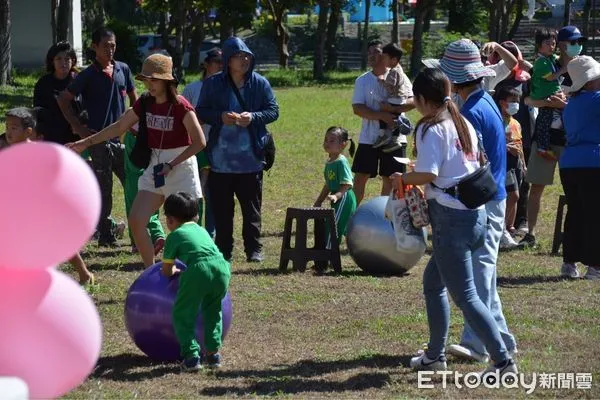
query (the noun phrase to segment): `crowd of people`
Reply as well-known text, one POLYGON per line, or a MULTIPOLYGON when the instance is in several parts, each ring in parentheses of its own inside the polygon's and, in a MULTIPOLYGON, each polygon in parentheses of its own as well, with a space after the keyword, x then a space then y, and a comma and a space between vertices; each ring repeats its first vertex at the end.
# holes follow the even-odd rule
MULTIPOLYGON (((496 285, 498 251, 537 246, 536 227, 544 187, 552 185, 557 163, 567 202, 561 276, 579 278, 578 262, 587 265, 586 279, 600 279, 600 253, 594 242, 593 229, 598 225, 600 190, 594 183, 600 176, 600 64, 590 57, 580 55, 585 39, 575 26, 567 26, 556 32, 544 28, 535 32, 537 58, 531 65, 513 42, 477 44, 465 38, 449 44, 440 60, 428 59, 412 83, 401 68, 402 48, 376 40, 368 43, 368 71, 356 79, 351 109, 362 121, 357 147, 346 129, 336 126, 326 129, 323 146, 328 158, 324 168, 324 185, 313 205, 319 207, 327 200, 335 210, 338 237, 344 236, 349 219, 363 199, 367 180, 381 176, 383 196, 403 185, 424 185, 432 229, 433 253, 424 271, 423 282, 430 333, 429 344, 410 362, 415 369, 447 369, 446 352, 460 358, 490 362, 489 371, 516 372, 517 343, 505 319, 496 285), (456 188, 459 183, 486 163, 497 188, 493 197, 478 207, 466 206, 456 188), (449 322, 448 292, 464 314, 464 328, 460 343, 447 345, 449 322), (414 130, 414 162, 407 166, 407 144, 413 128, 405 113, 415 108, 421 116, 414 130), (347 146, 353 159, 352 166, 343 153, 347 146)), ((132 73, 126 64, 115 60, 116 38, 112 31, 100 27, 91 37, 96 56, 91 65, 79 72, 74 49, 65 41, 50 47, 46 60, 47 73, 35 85, 33 109, 22 107, 6 112, 7 145, 36 140, 52 141, 82 154, 97 176, 102 196, 102 209, 96 235, 99 246, 114 246, 126 227, 112 219, 113 172, 124 187, 132 251, 137 252, 147 268, 162 250, 164 275, 182 274, 173 321, 181 346, 183 371, 220 365, 220 302, 228 288, 233 247, 234 196, 239 200, 243 218, 243 244, 248 262, 262 262, 261 225, 262 188, 267 125, 277 119, 280 111, 268 80, 254 71, 255 57, 243 41, 234 36, 206 55, 202 79, 187 86, 179 96, 171 58, 161 54, 149 55, 135 79, 141 80, 148 92, 138 98, 132 73), (200 309, 208 323, 207 344, 200 346, 194 339, 194 318, 200 309), (166 236, 157 214, 163 204, 170 234, 166 236), (185 261, 189 269, 182 273, 174 266, 175 257, 185 261)), ((83 284, 93 284, 95 279, 79 253, 70 260, 83 284)))

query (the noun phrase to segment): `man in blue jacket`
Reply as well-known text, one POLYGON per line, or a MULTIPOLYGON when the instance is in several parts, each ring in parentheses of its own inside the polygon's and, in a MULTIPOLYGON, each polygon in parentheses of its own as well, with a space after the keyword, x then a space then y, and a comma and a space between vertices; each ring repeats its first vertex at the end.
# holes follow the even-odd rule
POLYGON ((263 77, 254 71, 255 62, 253 54, 242 40, 232 36, 223 43, 223 71, 210 77, 204 82, 196 110, 200 121, 211 125, 206 151, 211 167, 208 183, 214 213, 216 232, 215 242, 227 260, 232 258, 233 242, 234 194, 240 202, 243 218, 243 226, 242 233, 248 262, 261 262, 263 258, 260 239, 261 223, 262 184, 264 162, 264 147, 267 135, 266 124, 273 122, 279 117, 279 109, 269 82, 263 77))
MULTIPOLYGON (((484 244, 472 254, 473 266, 473 279, 478 294, 482 302, 486 304, 497 324, 507 349, 512 356, 517 352, 515 339, 508 329, 496 287, 496 266, 500 241, 504 227, 506 200, 505 180, 506 170, 506 152, 505 130, 500 112, 489 94, 484 91, 481 84, 486 77, 493 77, 496 73, 482 64, 479 50, 473 42, 465 38, 449 44, 440 63, 440 67, 451 81, 453 90, 464 103, 460 113, 473 125, 482 143, 492 171, 498 190, 494 198, 485 204, 488 221, 484 244)), ((460 345, 449 345, 446 352, 456 356, 472 360, 485 361, 489 358, 486 349, 466 320, 460 345)))

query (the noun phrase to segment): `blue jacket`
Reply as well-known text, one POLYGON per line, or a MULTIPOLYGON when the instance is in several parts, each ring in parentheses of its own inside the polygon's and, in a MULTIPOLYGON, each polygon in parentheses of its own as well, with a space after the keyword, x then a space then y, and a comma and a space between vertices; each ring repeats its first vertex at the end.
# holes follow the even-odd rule
POLYGON ((497 185, 498 190, 493 200, 504 200, 507 196, 505 187, 506 167, 506 160, 507 156, 505 130, 501 114, 492 98, 484 90, 480 90, 470 96, 460 110, 461 114, 472 124, 483 143, 484 150, 491 165, 492 174, 497 185))
POLYGON ((243 99, 252 115, 252 120, 248 128, 253 144, 254 152, 258 158, 262 158, 267 131, 266 125, 277 120, 279 115, 279 108, 268 80, 254 71, 255 62, 253 54, 242 40, 236 37, 232 37, 223 42, 223 71, 208 78, 204 81, 196 110, 199 119, 204 123, 210 124, 211 128, 206 150, 210 161, 211 152, 218 140, 219 134, 223 126, 222 117, 223 112, 231 111, 230 106, 230 100, 234 93, 230 83, 230 79, 228 71, 228 63, 231 56, 241 51, 250 54, 252 58, 251 63, 243 90, 243 99))

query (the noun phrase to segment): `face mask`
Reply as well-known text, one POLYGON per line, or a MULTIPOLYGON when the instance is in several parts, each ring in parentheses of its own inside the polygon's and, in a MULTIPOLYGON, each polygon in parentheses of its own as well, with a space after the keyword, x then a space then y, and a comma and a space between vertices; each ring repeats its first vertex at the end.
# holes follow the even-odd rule
POLYGON ((456 92, 452 92, 451 94, 451 98, 453 102, 457 105, 458 109, 460 110, 464 104, 464 102, 460 96, 456 92))
POLYGON ((519 110, 520 105, 518 104, 520 103, 512 102, 510 103, 508 103, 507 109, 507 113, 512 116, 516 114, 519 110))
POLYGON ((579 55, 581 53, 583 46, 578 44, 573 45, 569 44, 566 50, 567 56, 571 57, 575 57, 579 55))

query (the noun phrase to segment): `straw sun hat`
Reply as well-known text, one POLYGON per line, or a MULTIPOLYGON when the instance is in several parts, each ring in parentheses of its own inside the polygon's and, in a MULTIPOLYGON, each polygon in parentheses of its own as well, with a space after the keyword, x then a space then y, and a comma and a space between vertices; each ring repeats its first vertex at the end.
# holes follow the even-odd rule
POLYGON ((141 73, 136 75, 136 80, 155 79, 169 81, 176 81, 172 73, 173 67, 172 57, 157 53, 149 56, 144 60, 141 73))

